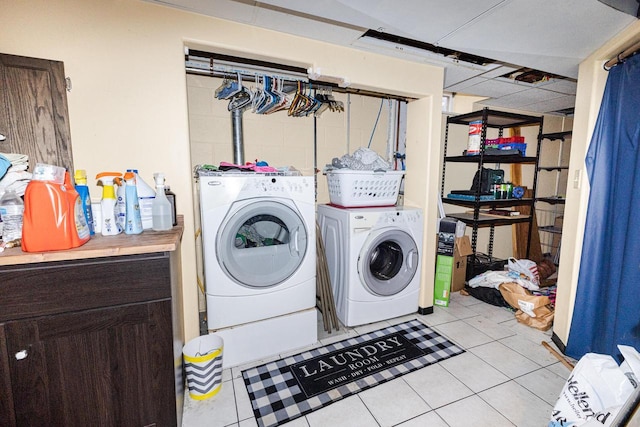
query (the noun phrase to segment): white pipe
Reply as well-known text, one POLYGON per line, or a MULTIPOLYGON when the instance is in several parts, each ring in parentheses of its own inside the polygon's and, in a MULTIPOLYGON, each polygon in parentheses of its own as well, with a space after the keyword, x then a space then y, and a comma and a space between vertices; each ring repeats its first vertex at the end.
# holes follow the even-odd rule
POLYGON ((351 113, 351 108, 350 93, 347 93, 347 136, 346 145, 347 151, 346 149, 346 154, 350 154, 351 153, 350 148, 350 135, 351 113))
POLYGON ((388 101, 388 121, 387 125, 388 129, 387 136, 387 160, 390 166, 393 167, 394 152, 395 146, 395 137, 397 129, 396 128, 395 113, 397 106, 397 101, 392 102, 389 98, 388 101))

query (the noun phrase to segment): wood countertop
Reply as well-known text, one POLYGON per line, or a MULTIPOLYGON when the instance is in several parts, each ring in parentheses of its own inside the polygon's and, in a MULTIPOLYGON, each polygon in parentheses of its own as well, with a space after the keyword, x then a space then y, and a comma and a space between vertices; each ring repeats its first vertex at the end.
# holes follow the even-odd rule
POLYGON ((170 251, 176 250, 181 239, 184 229, 183 215, 178 215, 178 224, 170 230, 162 231, 144 230, 140 235, 128 235, 123 233, 113 236, 103 236, 97 232, 86 244, 79 247, 67 250, 29 253, 22 251, 20 247, 7 249, 0 253, 0 265, 13 265, 79 259, 106 257, 170 251))

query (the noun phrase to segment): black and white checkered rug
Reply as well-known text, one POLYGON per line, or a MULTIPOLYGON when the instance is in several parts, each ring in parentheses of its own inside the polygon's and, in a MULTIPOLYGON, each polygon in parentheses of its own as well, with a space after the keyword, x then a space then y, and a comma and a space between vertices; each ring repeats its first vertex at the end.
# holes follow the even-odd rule
POLYGON ((462 353, 464 350, 419 321, 412 320, 282 359, 245 370, 242 374, 258 424, 263 427, 277 426, 321 408, 341 399, 421 368, 462 353))

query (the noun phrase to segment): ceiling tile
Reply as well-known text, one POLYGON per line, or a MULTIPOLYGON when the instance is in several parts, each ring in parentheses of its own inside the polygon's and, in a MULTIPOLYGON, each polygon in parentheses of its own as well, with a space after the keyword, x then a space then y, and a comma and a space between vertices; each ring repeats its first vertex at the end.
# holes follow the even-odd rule
POLYGON ((445 68, 444 90, 464 93, 473 91, 483 96, 491 96, 492 105, 510 107, 514 104, 536 104, 536 108, 545 108, 542 103, 567 95, 564 103, 571 103, 577 87, 575 81, 558 79, 532 84, 510 82, 516 87, 509 89, 499 77, 518 68, 526 67, 577 79, 579 63, 624 29, 636 21, 634 17, 605 5, 597 0, 539 0, 535 2, 528 0, 404 0, 400 2, 385 0, 317 0, 313 1, 285 0, 145 0, 159 5, 172 7, 336 44, 371 50, 382 54, 398 56, 397 49, 386 49, 361 46, 359 38, 367 28, 494 60, 499 67, 487 70, 482 74, 475 68, 462 68, 448 61, 425 57, 423 50, 405 53, 403 58, 423 63, 435 63, 445 68), (506 93, 510 90, 520 91, 514 94, 506 93), (534 92, 543 88, 546 92, 534 92))
POLYGON ((445 87, 446 91, 467 93, 466 89, 471 87, 479 83, 487 81, 487 79, 480 77, 472 77, 471 79, 465 80, 453 85, 445 87))
POLYGON ((404 0, 399 7, 399 3, 385 0, 317 0, 312 2, 295 0, 266 0, 259 3, 301 13, 323 17, 339 22, 349 23, 383 32, 404 36, 432 43, 449 34, 452 30, 463 26, 480 14, 491 8, 506 0, 484 0, 481 5, 477 0, 451 0, 444 2, 440 0, 404 0))
POLYGON ((533 104, 558 98, 566 97, 564 95, 553 92, 540 89, 528 89, 519 92, 492 99, 492 105, 503 105, 509 108, 518 108, 523 109, 527 106, 533 104))
POLYGON ((544 89, 565 94, 575 95, 577 90, 577 81, 564 79, 552 79, 548 84, 544 85, 544 89))
POLYGON ((498 98, 490 98, 478 102, 479 104, 487 106, 491 106, 505 108, 517 109, 521 109, 523 105, 521 100, 517 100, 513 99, 512 100, 504 101, 498 98))
POLYGON ((482 74, 482 72, 462 67, 449 66, 445 68, 444 84, 444 88, 448 90, 449 87, 462 82, 476 76, 482 74))
POLYGON ((489 79, 479 83, 471 87, 466 88, 464 92, 472 92, 469 94, 480 96, 496 97, 497 98, 516 93, 521 92, 526 90, 526 88, 509 82, 498 81, 494 79, 489 79))
POLYGON ((538 102, 528 104, 524 105, 527 110, 535 112, 549 112, 561 110, 571 108, 575 106, 575 96, 570 95, 566 95, 561 97, 545 100, 538 102))
POLYGON ((345 27, 338 27, 329 23, 294 15, 286 15, 270 9, 259 8, 255 17, 254 24, 261 27, 290 34, 341 45, 349 44, 361 36, 362 30, 345 27))
POLYGON ((547 91, 543 89, 528 89, 528 90, 516 93, 511 95, 507 95, 507 97, 514 97, 522 99, 529 104, 535 103, 535 102, 564 97, 566 95, 559 94, 555 92, 547 91))
POLYGON ((495 69, 498 68, 503 68, 498 64, 489 64, 485 66, 477 65, 463 65, 454 63, 446 66, 445 69, 445 78, 444 87, 446 88, 455 84, 459 83, 472 77, 481 75, 485 77, 495 69))
POLYGON ((476 18, 480 14, 505 1, 503 0, 484 0, 480 3, 476 0, 403 0, 402 3, 382 0, 342 0, 341 3, 347 4, 362 11, 371 17, 380 21, 387 22, 388 26, 401 29, 407 33, 413 35, 413 38, 434 44, 455 29, 465 25, 476 18))
POLYGON ((498 7, 481 16, 469 25, 459 29, 447 37, 437 42, 442 46, 489 57, 503 61, 552 72, 557 69, 556 74, 566 75, 567 65, 561 64, 563 58, 569 58, 576 69, 570 76, 577 74, 577 64, 602 44, 602 41, 609 40, 623 28, 633 22, 634 18, 611 8, 595 0, 540 0, 533 2, 526 0, 513 0, 504 2, 498 7), (547 58, 543 69, 536 58, 547 58))
MULTIPOLYGON (((295 16, 304 17, 312 19, 323 20, 334 25, 355 26, 361 29, 378 29, 384 27, 388 27, 389 32, 395 33, 396 28, 392 26, 384 19, 378 19, 379 14, 368 12, 376 8, 383 7, 385 2, 370 2, 365 5, 357 4, 360 2, 344 2, 337 0, 314 0, 313 2, 307 1, 285 0, 266 0, 258 2, 260 8, 277 12, 290 16, 295 16)), ((401 25, 398 29, 403 28, 401 25)))
POLYGON ((504 64, 482 75, 482 76, 486 78, 493 78, 501 76, 510 73, 517 70, 522 67, 507 65, 504 64))

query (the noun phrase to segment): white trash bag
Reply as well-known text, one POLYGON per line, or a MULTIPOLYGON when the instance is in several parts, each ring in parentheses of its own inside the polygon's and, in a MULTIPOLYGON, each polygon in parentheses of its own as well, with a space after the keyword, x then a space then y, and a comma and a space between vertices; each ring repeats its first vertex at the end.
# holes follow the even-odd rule
POLYGON ((539 289, 540 282, 540 278, 536 262, 526 259, 516 259, 511 256, 508 260, 508 270, 515 273, 519 274, 523 278, 530 281, 533 285, 531 289, 535 290, 539 289))
POLYGON ((489 270, 474 277, 468 281, 468 285, 473 288, 478 287, 492 287, 499 290, 500 285, 504 283, 516 283, 526 289, 533 290, 538 290, 540 287, 526 278, 523 278, 521 274, 511 271, 493 271, 489 270))
POLYGON ((576 426, 609 426, 621 408, 637 386, 640 375, 640 355, 633 347, 620 345, 618 347, 625 360, 619 367, 612 356, 592 353, 585 354, 578 362, 567 380, 553 409, 550 422, 547 427, 576 426))

